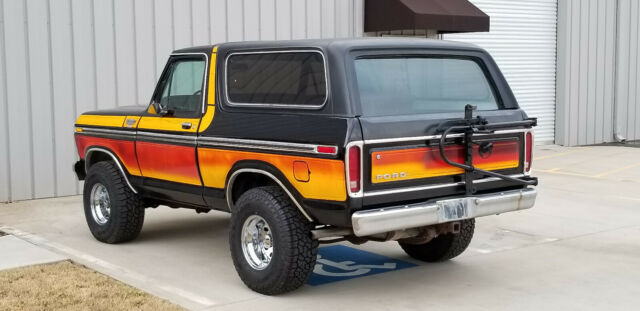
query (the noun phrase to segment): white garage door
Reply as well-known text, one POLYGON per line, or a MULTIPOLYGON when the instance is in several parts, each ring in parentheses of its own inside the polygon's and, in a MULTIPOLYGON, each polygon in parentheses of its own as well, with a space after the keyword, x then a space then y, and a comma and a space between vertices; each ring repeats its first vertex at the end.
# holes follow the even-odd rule
POLYGON ((556 41, 557 0, 470 0, 473 4, 490 16, 490 33, 476 33, 446 34, 443 39, 475 43, 490 52, 498 64, 510 85, 521 107, 526 111, 529 116, 538 118, 538 126, 536 130, 536 140, 538 144, 549 144, 554 142, 555 114, 556 41))

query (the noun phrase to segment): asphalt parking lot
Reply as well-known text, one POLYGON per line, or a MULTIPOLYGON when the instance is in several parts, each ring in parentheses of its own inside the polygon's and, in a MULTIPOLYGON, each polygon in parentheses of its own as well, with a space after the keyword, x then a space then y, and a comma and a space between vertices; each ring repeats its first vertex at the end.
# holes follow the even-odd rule
POLYGON ((331 273, 323 275, 325 281, 306 286, 292 293, 276 297, 262 296, 247 289, 237 276, 230 258, 227 240, 229 215, 222 213, 197 214, 189 210, 175 210, 165 207, 148 210, 143 230, 139 238, 131 243, 119 245, 102 244, 93 239, 85 223, 80 196, 0 204, 0 229, 65 256, 121 280, 191 309, 208 310, 333 310, 352 309, 389 310, 541 310, 570 310, 637 309, 640 302, 640 173, 640 148, 602 146, 572 148, 541 146, 536 149, 533 173, 541 179, 537 204, 533 209, 478 219, 475 238, 466 253, 452 261, 436 264, 426 264, 410 260, 395 242, 370 243, 333 249, 347 259, 342 262, 331 260, 331 248, 324 251, 326 271, 338 273, 341 265, 357 268, 348 271, 371 271, 377 274, 331 281, 331 273), (379 266, 366 266, 367 258, 380 259, 379 266))

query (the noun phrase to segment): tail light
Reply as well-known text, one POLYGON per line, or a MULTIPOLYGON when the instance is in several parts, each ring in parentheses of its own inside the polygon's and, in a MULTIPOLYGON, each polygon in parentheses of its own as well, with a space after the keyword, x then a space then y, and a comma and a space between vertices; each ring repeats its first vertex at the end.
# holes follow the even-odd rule
POLYGON ((347 150, 348 180, 348 185, 351 193, 356 193, 360 191, 361 187, 361 180, 360 178, 361 174, 360 169, 361 171, 361 151, 359 146, 352 146, 347 150))
POLYGON ((525 162, 524 164, 525 168, 525 172, 530 172, 532 163, 532 158, 533 140, 533 136, 532 132, 528 132, 526 133, 525 142, 525 162))

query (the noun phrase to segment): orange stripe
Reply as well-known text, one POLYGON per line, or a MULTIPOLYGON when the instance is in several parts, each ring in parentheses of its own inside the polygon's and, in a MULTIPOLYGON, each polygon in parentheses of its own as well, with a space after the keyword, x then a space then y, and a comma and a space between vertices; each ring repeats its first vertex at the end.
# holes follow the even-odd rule
POLYGON ((205 187, 225 188, 228 173, 236 162, 243 160, 256 160, 268 163, 276 167, 298 191, 304 198, 313 199, 339 201, 346 201, 346 188, 344 172, 344 163, 340 160, 323 159, 281 155, 226 150, 198 148, 198 155, 202 177, 205 187), (308 182, 302 182, 295 179, 293 169, 295 161, 302 161, 308 164, 310 175, 308 182))
MULTIPOLYGON (((380 183, 401 180, 407 180, 443 176, 459 174, 464 170, 449 165, 443 160, 438 147, 405 149, 373 152, 371 156, 372 169, 371 178, 371 183, 380 183)), ((515 141, 511 142, 498 142, 494 143, 493 151, 488 157, 484 158, 480 157, 478 150, 478 146, 474 146, 474 157, 473 164, 478 168, 486 170, 496 170, 519 167, 519 143, 515 141)), ((463 146, 451 146, 445 148, 445 152, 448 158, 454 162, 463 163, 464 161, 463 146)))

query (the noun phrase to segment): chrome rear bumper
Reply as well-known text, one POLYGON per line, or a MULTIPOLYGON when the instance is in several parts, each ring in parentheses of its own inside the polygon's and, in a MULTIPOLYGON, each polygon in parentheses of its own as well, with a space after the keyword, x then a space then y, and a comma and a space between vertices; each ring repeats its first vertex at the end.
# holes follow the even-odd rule
MULTIPOLYGON (((398 230, 428 226, 453 221, 444 218, 439 208, 445 200, 432 202, 389 207, 355 212, 352 216, 353 231, 356 236, 365 236, 398 230)), ((455 220, 467 219, 485 216, 526 209, 533 207, 538 192, 533 188, 526 188, 521 190, 516 190, 464 198, 468 208, 468 216, 455 220)))

